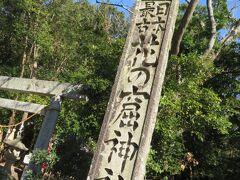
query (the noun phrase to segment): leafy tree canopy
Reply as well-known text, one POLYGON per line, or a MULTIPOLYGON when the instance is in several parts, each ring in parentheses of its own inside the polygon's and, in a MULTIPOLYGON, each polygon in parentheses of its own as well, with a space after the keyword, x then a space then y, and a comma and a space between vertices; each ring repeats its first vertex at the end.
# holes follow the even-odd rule
MULTIPOLYGON (((1 0, 0 7, 0 74, 4 75, 51 80, 76 84, 81 83, 88 86, 87 94, 89 98, 89 102, 80 102, 68 100, 64 100, 53 141, 54 147, 51 155, 55 159, 41 157, 41 160, 51 162, 51 168, 47 171, 52 173, 54 178, 65 178, 86 179, 92 156, 95 149, 97 140, 122 51, 130 21, 115 7, 101 4, 94 5, 85 0, 74 1, 70 0, 23 0, 19 1, 9 0, 1 0)), ((240 36, 234 34, 233 39, 225 44, 221 41, 221 29, 233 29, 238 22, 228 8, 226 0, 217 0, 213 4, 217 32, 216 41, 211 52, 208 56, 204 55, 212 35, 211 23, 208 12, 208 7, 204 5, 198 5, 183 37, 180 48, 180 53, 170 57, 161 99, 157 121, 148 162, 146 178, 151 179, 175 178, 180 179, 238 179, 240 175, 239 165, 240 161, 239 102, 240 53, 240 42, 234 40, 240 36)), ((26 122, 23 142, 32 149, 42 121, 40 117, 35 117, 32 121, 26 122)), ((32 95, 24 95, 11 92, 0 92, 1 97, 16 99, 43 104, 48 104, 49 98, 32 95)), ((1 124, 7 124, 12 112, 5 110, 0 110, 1 124)), ((177 29, 188 6, 187 4, 181 4, 176 25, 177 29)), ((21 120, 22 114, 17 112, 14 119, 16 123, 21 120)))

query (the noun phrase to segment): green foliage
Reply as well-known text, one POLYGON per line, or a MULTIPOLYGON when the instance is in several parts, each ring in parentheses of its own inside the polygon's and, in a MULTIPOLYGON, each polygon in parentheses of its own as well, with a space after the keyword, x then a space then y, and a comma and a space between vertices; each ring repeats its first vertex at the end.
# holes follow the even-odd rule
MULTIPOLYGON (((19 76, 23 67, 25 71, 23 77, 30 77, 34 61, 38 63, 35 74, 38 79, 54 80, 76 84, 83 84, 88 87, 86 94, 89 98, 89 102, 81 102, 64 99, 54 138, 54 148, 49 154, 45 151, 34 152, 34 160, 40 164, 47 161, 47 171, 57 175, 55 179, 68 179, 73 178, 86 179, 92 156, 95 149, 97 140, 122 51, 129 23, 122 13, 113 7, 102 5, 97 6, 89 4, 86 0, 77 1, 67 0, 50 0, 46 1, 30 0, 15 1, 11 0, 1 0, 0 5, 0 75, 19 76), (22 61, 25 53, 27 59, 24 67, 22 61)), ((240 89, 239 80, 239 69, 240 47, 239 42, 232 43, 222 49, 219 60, 213 62, 212 57, 201 57, 207 46, 211 33, 209 20, 206 6, 198 6, 181 43, 181 52, 179 56, 170 57, 168 66, 155 130, 152 142, 152 148, 149 156, 146 179, 167 179, 171 177, 186 179, 236 179, 240 176, 239 165, 239 129, 240 125, 239 106, 240 101, 236 98, 239 94, 240 89)), ((227 0, 214 1, 214 14, 218 25, 216 30, 227 29, 233 19, 227 8, 227 0)), ((38 117, 26 123, 23 141, 28 147, 32 148, 42 122, 42 118, 38 117)), ((0 92, 1 96, 13 99, 18 96, 19 100, 43 104, 48 104, 50 99, 32 95, 21 95, 17 93, 0 92)), ((1 122, 6 125, 11 114, 10 110, 0 110, 1 122)), ((181 4, 177 25, 178 25, 187 6, 181 4)), ((21 119, 22 114, 17 112, 17 122, 21 119)), ((216 41, 214 49, 219 49, 220 43, 216 41)), ((30 177, 34 179, 38 178, 29 172, 30 177)))
MULTIPOLYGON (((66 164, 65 169, 71 169, 72 165, 64 156, 71 152, 71 158, 80 157, 78 149, 70 151, 69 143, 72 138, 76 139, 78 147, 86 147, 89 149, 88 164, 83 167, 82 162, 85 162, 84 158, 79 160, 82 171, 77 170, 76 168, 71 171, 66 171, 56 164, 56 170, 63 176, 86 176, 90 164, 92 152, 95 147, 102 121, 120 57, 126 34, 128 23, 123 14, 118 11, 114 8, 109 6, 102 6, 98 7, 91 5, 86 1, 74 2, 70 0, 60 1, 39 1, 27 0, 15 2, 10 0, 5 0, 0 2, 0 23, 5 26, 0 26, 0 74, 3 75, 19 76, 23 67, 25 69, 24 77, 30 77, 34 61, 39 62, 35 73, 38 79, 55 80, 76 84, 81 83, 89 87, 87 94, 91 100, 87 103, 66 100, 63 104, 57 127, 56 136, 56 140, 59 147, 66 146, 63 152, 57 148, 57 153, 61 158, 60 163, 66 164), (27 57, 25 67, 22 66, 22 61, 25 53, 27 57), (35 51, 36 46, 39 51, 35 51), (37 56, 33 55, 37 52, 37 56)), ((23 141, 27 146, 31 148, 41 126, 42 118, 37 118, 26 123, 23 141)), ((14 99, 17 95, 19 100, 24 101, 45 104, 49 104, 49 98, 43 98, 33 95, 21 95, 13 93, 7 93, 3 92, 0 96, 14 99)), ((37 153, 35 160, 41 163, 47 161, 49 165, 49 170, 53 171, 52 167, 55 162, 51 162, 51 154, 47 156, 45 152, 37 153)), ((11 112, 6 110, 1 111, 1 123, 7 124, 11 112)), ((22 113, 17 113, 17 122, 21 119, 22 113)))
POLYGON ((213 6, 214 10, 214 14, 216 21, 217 25, 217 29, 225 28, 226 26, 230 25, 232 16, 230 11, 228 10, 228 6, 227 1, 223 0, 217 0, 219 1, 214 1, 214 5, 213 6))
POLYGON ((40 165, 46 162, 47 162, 47 158, 48 154, 47 150, 37 150, 33 151, 33 154, 31 160, 33 162, 36 164, 40 165))
POLYGON ((26 176, 27 180, 41 180, 42 178, 41 174, 40 176, 39 174, 38 176, 34 174, 31 170, 27 170, 26 172, 26 176))
POLYGON ((55 152, 55 147, 53 147, 49 152, 46 150, 40 150, 38 149, 33 151, 33 154, 31 158, 31 161, 38 165, 41 165, 45 163, 46 165, 46 170, 44 171, 49 172, 50 168, 51 170, 54 165, 55 165, 58 160, 58 158, 55 152))
MULTIPOLYGON (((226 104, 219 94, 211 89, 205 87, 204 84, 207 80, 218 74, 220 71, 214 67, 214 65, 207 59, 203 59, 196 54, 189 54, 178 57, 172 57, 169 62, 164 89, 160 104, 159 114, 152 142, 152 149, 149 160, 148 171, 149 172, 148 176, 154 179, 162 178, 167 175, 172 175, 181 174, 181 165, 183 165, 185 154, 189 152, 193 154, 199 164, 196 168, 195 172, 202 168, 202 159, 206 160, 211 157, 206 152, 208 151, 208 147, 213 146, 216 151, 214 144, 218 142, 219 138, 227 138, 233 124, 229 121, 232 116, 233 106, 229 104, 226 104), (177 73, 176 69, 179 65, 181 68, 181 82, 178 84, 176 73, 177 73)), ((212 158, 214 155, 218 162, 219 154, 211 154, 212 158)))

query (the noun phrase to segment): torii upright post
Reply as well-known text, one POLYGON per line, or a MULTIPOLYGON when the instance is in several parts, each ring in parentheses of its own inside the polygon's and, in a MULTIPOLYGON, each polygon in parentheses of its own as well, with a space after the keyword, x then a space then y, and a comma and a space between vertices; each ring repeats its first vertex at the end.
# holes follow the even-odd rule
MULTIPOLYGON (((46 114, 39 133, 37 139, 36 144, 35 142, 34 150, 47 150, 49 145, 50 140, 54 132, 61 107, 61 101, 62 101, 60 96, 54 96, 53 98, 52 96, 51 102, 49 107, 46 111, 46 114)), ((40 165, 36 165, 34 162, 30 162, 27 168, 27 170, 31 170, 34 174, 39 174, 41 173, 41 169, 40 165)), ((27 177, 24 178, 27 179, 27 177)))
POLYGON ((117 180, 143 180, 145 173, 145 166, 150 146, 151 139, 155 124, 161 92, 163 82, 168 59, 168 55, 178 9, 178 0, 138 0, 136 5, 132 23, 117 74, 100 134, 97 147, 88 176, 88 180, 98 180, 102 179, 117 180))

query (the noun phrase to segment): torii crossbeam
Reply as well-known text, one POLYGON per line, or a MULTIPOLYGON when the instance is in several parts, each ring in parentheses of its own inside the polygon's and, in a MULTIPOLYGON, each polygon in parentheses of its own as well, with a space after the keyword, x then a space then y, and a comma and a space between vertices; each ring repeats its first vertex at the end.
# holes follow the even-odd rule
MULTIPOLYGON (((72 85, 68 83, 62 83, 54 81, 49 81, 32 79, 11 77, 5 76, 0 76, 0 90, 15 91, 23 93, 28 93, 41 95, 48 96, 53 96, 50 104, 46 109, 46 106, 38 104, 13 100, 6 99, 4 98, 0 98, 0 107, 10 109, 27 112, 34 113, 38 113, 42 115, 45 114, 44 120, 35 144, 34 149, 47 150, 48 146, 56 125, 57 120, 61 107, 62 98, 66 98, 82 100, 88 100, 87 96, 84 95, 84 89, 83 85, 72 85)), ((39 167, 32 162, 31 161, 27 169, 28 170, 32 170, 34 174, 39 174, 39 167)), ((24 180, 28 178, 24 172, 22 177, 24 180)))

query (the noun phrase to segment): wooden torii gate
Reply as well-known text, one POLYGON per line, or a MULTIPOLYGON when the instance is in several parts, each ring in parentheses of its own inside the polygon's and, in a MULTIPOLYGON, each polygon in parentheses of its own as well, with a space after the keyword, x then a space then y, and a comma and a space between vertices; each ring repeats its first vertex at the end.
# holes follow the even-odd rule
MULTIPOLYGON (((83 85, 72 85, 68 83, 62 83, 54 81, 48 81, 32 79, 20 78, 10 77, 4 76, 0 76, 0 90, 14 91, 18 91, 18 92, 35 94, 48 96, 52 97, 50 105, 46 109, 46 106, 38 104, 13 100, 6 99, 4 98, 0 98, 0 107, 15 110, 27 112, 32 113, 38 113, 44 115, 44 120, 35 144, 34 149, 47 150, 50 140, 54 131, 61 106, 62 98, 78 99, 84 100, 88 100, 83 91, 84 91, 83 85)), ((35 164, 30 162, 30 163, 27 169, 34 171, 34 173, 38 174, 39 168, 35 164)))
POLYGON ((137 0, 132 22, 126 42, 111 95, 107 110, 105 115, 98 142, 97 149, 94 155, 87 180, 143 180, 145 173, 145 166, 156 119, 163 81, 167 64, 169 50, 174 29, 178 8, 178 0, 137 0))

